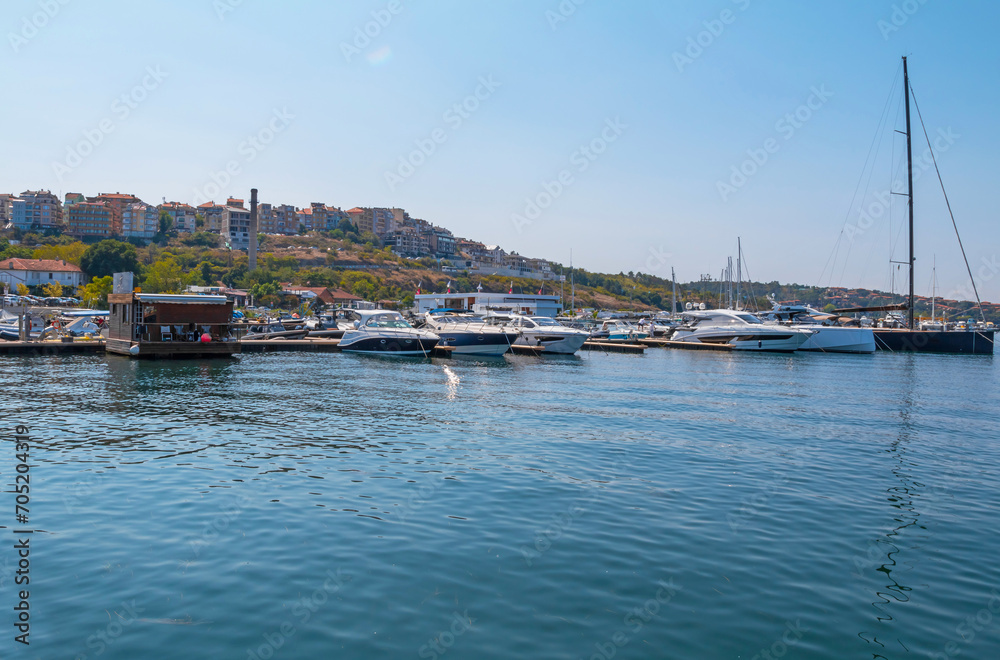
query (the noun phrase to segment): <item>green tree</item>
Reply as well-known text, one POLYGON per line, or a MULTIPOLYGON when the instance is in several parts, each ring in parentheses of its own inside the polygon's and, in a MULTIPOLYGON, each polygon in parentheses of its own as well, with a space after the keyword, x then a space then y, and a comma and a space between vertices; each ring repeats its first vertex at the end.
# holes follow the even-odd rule
POLYGON ((280 286, 275 282, 255 283, 248 291, 249 295, 253 298, 254 303, 258 305, 262 303, 270 305, 274 302, 281 290, 280 286))
POLYGON ((78 290, 78 295, 88 308, 106 307, 108 303, 107 299, 112 290, 113 284, 113 278, 109 276, 98 278, 93 278, 91 282, 78 290))
POLYGON ((184 275, 180 267, 174 259, 166 258, 156 262, 147 270, 143 285, 143 290, 153 293, 176 293, 183 287, 184 275))
POLYGON ((357 227, 347 219, 345 218, 340 220, 337 227, 343 234, 353 233, 357 233, 357 227))
POLYGON ((834 304, 831 303, 826 305, 823 309, 824 312, 831 313, 835 311, 836 307, 834 304))
POLYGON ((45 245, 33 251, 32 259, 62 260, 75 265, 79 265, 83 254, 87 247, 83 242, 73 242, 69 244, 61 244, 45 245))
POLYGON ((30 291, 28 287, 22 283, 18 283, 15 289, 17 295, 22 297, 30 295, 30 291))
POLYGON ((92 277, 103 277, 111 275, 117 272, 139 272, 140 268, 137 251, 134 245, 109 238, 87 248, 81 256, 80 265, 81 269, 92 277))
POLYGON ((63 287, 61 283, 57 282, 52 282, 41 287, 43 295, 47 297, 61 297, 63 294, 63 287))
POLYGON ((200 228, 204 227, 206 220, 204 215, 200 213, 196 213, 195 220, 195 225, 196 229, 200 229, 200 228))

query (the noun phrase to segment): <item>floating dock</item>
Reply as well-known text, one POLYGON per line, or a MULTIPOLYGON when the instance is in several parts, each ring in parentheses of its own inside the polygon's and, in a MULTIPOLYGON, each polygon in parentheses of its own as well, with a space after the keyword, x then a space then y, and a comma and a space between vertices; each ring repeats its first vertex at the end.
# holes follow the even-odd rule
POLYGON ((105 341, 93 340, 82 340, 73 342, 53 341, 0 341, 0 355, 31 355, 35 356, 48 355, 77 354, 105 354, 105 341))
POLYGON ((639 354, 644 353, 646 346, 640 343, 639 344, 603 341, 586 341, 583 345, 581 350, 594 351, 601 351, 607 353, 616 353, 639 354))
POLYGON ((695 342, 687 342, 658 339, 650 339, 640 339, 639 342, 645 346, 653 347, 672 348, 690 350, 728 351, 732 351, 732 346, 728 344, 715 344, 695 342))

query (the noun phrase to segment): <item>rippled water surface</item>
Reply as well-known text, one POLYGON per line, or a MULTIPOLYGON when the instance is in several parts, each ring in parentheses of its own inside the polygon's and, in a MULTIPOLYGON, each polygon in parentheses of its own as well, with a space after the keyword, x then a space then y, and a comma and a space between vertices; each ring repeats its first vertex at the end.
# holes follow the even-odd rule
MULTIPOLYGON (((1000 656, 999 368, 994 357, 885 355, 861 356, 725 354, 652 350, 644 356, 584 354, 576 358, 400 361, 347 355, 267 354, 222 361, 143 362, 101 357, 0 358, 5 433, 25 423, 32 435, 31 649, 13 643, 13 495, 5 492, 0 510, 1 657, 34 658, 684 658, 992 658, 1000 656)), ((5 439, 0 471, 11 490, 14 442, 5 439)))

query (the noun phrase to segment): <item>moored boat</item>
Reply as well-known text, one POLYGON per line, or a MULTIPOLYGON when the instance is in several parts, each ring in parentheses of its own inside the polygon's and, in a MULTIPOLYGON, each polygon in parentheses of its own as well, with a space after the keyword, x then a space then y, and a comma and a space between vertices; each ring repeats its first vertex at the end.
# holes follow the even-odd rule
POLYGON ((425 328, 432 331, 440 337, 438 347, 450 349, 453 355, 501 356, 509 351, 520 335, 516 330, 487 324, 481 317, 463 311, 447 310, 433 310, 425 315, 425 328))
POLYGON ((429 357, 432 351, 439 341, 439 336, 431 332, 414 328, 397 312, 382 310, 357 310, 353 329, 345 332, 340 342, 340 349, 345 352, 380 354, 398 356, 418 356, 429 357))
POLYGON ((673 341, 729 345, 735 350, 774 352, 794 352, 816 331, 765 324, 750 313, 719 309, 721 310, 687 311, 682 314, 683 324, 675 330, 672 337, 673 341))

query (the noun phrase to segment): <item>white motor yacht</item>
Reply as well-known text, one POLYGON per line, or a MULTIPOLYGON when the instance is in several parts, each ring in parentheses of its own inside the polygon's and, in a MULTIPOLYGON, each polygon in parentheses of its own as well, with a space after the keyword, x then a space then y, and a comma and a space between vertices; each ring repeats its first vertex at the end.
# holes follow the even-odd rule
POLYGON ((672 341, 693 342, 712 344, 728 344, 735 350, 790 352, 797 350, 816 331, 766 324, 746 311, 721 310, 687 311, 682 314, 684 324, 678 327, 672 336, 672 341))
POLYGON ((354 314, 357 318, 352 329, 345 332, 340 341, 340 349, 345 352, 357 352, 405 356, 421 356, 428 357, 440 339, 438 335, 428 331, 415 329, 398 312, 383 310, 355 310, 354 314))
POLYGON ((589 332, 563 326, 553 318, 541 316, 525 316, 517 314, 508 315, 494 315, 487 317, 489 323, 515 329, 521 333, 515 344, 533 347, 541 347, 545 353, 564 354, 572 354, 577 352, 590 337, 589 332))
POLYGON ((512 328, 487 324, 482 317, 460 310, 434 310, 426 313, 425 328, 432 331, 440 337, 439 347, 447 347, 456 355, 503 356, 520 337, 520 333, 512 328))
POLYGON ((806 351, 849 353, 874 353, 876 349, 874 333, 871 328, 861 327, 858 323, 847 325, 840 323, 840 316, 828 314, 804 305, 776 305, 765 317, 784 327, 816 331, 797 350, 806 351))

